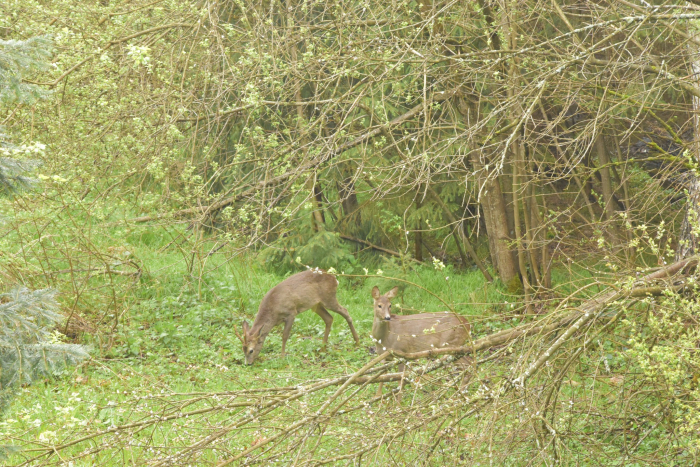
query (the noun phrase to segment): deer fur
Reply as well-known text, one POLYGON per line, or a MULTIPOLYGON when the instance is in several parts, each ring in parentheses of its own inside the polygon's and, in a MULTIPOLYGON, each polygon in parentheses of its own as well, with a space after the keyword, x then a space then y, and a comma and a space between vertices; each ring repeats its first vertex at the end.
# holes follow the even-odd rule
POLYGON ((268 291, 261 301, 254 323, 250 327, 246 321, 243 322, 243 336, 237 334, 242 343, 246 364, 251 365, 257 357, 267 336, 275 326, 284 323, 282 338, 281 356, 285 356, 285 348, 295 317, 301 312, 311 309, 323 319, 325 326, 323 345, 325 349, 331 328, 333 318, 327 310, 334 311, 343 317, 348 324, 356 343, 359 344, 359 338, 347 309, 339 304, 336 297, 338 282, 334 276, 320 269, 316 268, 295 274, 284 280, 268 291))
MULTIPOLYGON (((450 312, 438 313, 425 313, 403 316, 391 314, 391 300, 397 295, 398 287, 393 288, 382 296, 377 286, 372 289, 371 295, 374 300, 374 319, 372 329, 372 338, 376 342, 378 354, 387 350, 393 350, 408 353, 418 352, 446 347, 463 346, 470 339, 470 325, 465 317, 450 312)), ((399 365, 399 371, 403 373, 403 365, 399 365)), ((377 389, 380 394, 382 385, 377 389)))

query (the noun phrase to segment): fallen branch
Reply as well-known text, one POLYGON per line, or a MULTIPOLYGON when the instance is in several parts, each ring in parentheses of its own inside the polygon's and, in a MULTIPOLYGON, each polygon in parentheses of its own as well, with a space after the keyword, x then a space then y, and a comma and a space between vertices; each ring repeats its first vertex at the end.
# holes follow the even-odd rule
MULTIPOLYGON (((433 372, 450 364, 465 354, 472 354, 511 343, 518 339, 536 335, 543 336, 554 331, 568 327, 566 331, 531 363, 517 378, 504 380, 503 384, 487 393, 477 393, 471 397, 451 399, 429 418, 399 428, 394 437, 416 430, 458 409, 469 407, 468 414, 478 410, 483 403, 502 397, 514 388, 520 387, 551 359, 567 340, 592 324, 594 318, 602 317, 606 308, 620 300, 661 294, 666 290, 679 290, 686 286, 684 279, 698 263, 698 255, 657 270, 634 281, 631 285, 601 293, 577 306, 569 306, 565 299, 559 307, 570 311, 552 321, 552 314, 543 319, 485 336, 465 346, 411 353, 385 352, 351 374, 329 379, 310 381, 301 386, 278 388, 256 389, 231 393, 229 399, 216 405, 185 412, 178 408, 156 415, 149 419, 111 427, 59 445, 29 449, 24 452, 36 454, 20 465, 32 465, 44 457, 52 455, 67 448, 105 436, 123 436, 126 432, 143 429, 167 421, 173 421, 239 408, 249 408, 239 418, 196 441, 175 454, 155 460, 155 466, 171 463, 182 464, 192 454, 216 443, 222 438, 303 397, 334 386, 340 386, 322 405, 319 410, 288 426, 283 431, 248 448, 224 461, 222 465, 241 459, 254 451, 284 438, 308 424, 318 424, 334 414, 354 411, 368 405, 368 400, 355 407, 339 413, 340 409, 357 391, 342 400, 331 410, 331 406, 350 385, 397 381, 403 378, 406 383, 412 383, 417 376, 433 372), (439 356, 443 357, 417 366, 405 373, 383 373, 404 360, 439 356), (391 362, 379 364, 389 355, 400 357, 391 362)), ((371 445, 375 448, 385 441, 378 440, 371 445)), ((382 399, 379 395, 371 399, 372 403, 382 399)), ((213 393, 212 397, 216 397, 224 393, 213 393)), ((606 321, 613 322, 616 315, 606 321)))
MULTIPOLYGON (((339 237, 346 240, 361 244, 378 251, 386 253, 393 256, 400 257, 407 257, 406 255, 402 255, 401 253, 382 247, 373 244, 367 241, 342 234, 339 234, 339 237)), ((421 263, 423 262, 411 257, 408 257, 412 261, 423 264, 421 263)))

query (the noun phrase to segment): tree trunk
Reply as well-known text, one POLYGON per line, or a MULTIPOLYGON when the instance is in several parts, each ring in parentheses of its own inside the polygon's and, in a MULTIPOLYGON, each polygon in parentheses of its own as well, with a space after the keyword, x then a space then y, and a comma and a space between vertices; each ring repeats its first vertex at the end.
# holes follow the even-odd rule
POLYGON ((600 166, 599 170, 601 177, 601 181, 603 196, 604 206, 606 218, 609 222, 614 220, 615 216, 615 210, 613 206, 613 195, 612 184, 609 165, 610 161, 605 145, 603 134, 597 134, 595 145, 600 166))
POLYGON ((315 183, 313 187, 316 207, 315 214, 317 222, 321 223, 322 225, 325 224, 325 217, 323 209, 323 198, 321 189, 318 183, 315 183))
MULTIPOLYGON (((676 254, 676 261, 689 257, 698 251, 698 239, 697 232, 700 227, 699 221, 700 207, 700 182, 695 171, 690 171, 686 173, 688 197, 686 203, 686 212, 682 224, 676 254)), ((694 136, 692 146, 692 151, 696 164, 700 159, 700 99, 693 94, 692 98, 693 108, 693 124, 694 136)), ((700 88, 700 58, 698 58, 698 50, 690 44, 690 66, 694 85, 700 88)), ((692 38, 699 39, 700 35, 691 29, 692 38)))
MULTIPOLYGON (((356 227, 361 225, 361 214, 357 197, 354 187, 354 183, 352 177, 346 177, 343 181, 337 182, 337 188, 344 216, 343 220, 346 225, 351 225, 356 227)), ((350 228, 351 231, 356 229, 350 228)))
MULTIPOLYGON (((522 158, 523 148, 519 140, 516 140, 511 151, 514 155, 513 168, 512 186, 513 194, 513 206, 515 237, 517 249, 518 266, 525 295, 526 307, 529 309, 531 301, 531 291, 530 282, 528 276, 525 254, 524 241, 520 216, 521 212, 520 208, 521 204, 525 207, 525 202, 521 203, 524 194, 521 192, 520 175, 522 167, 522 158)), ((523 214, 527 215, 527 211, 523 208, 523 214)))
POLYGON ((512 291, 519 290, 522 286, 513 254, 508 247, 509 239, 505 205, 498 180, 491 178, 485 173, 477 152, 472 151, 472 163, 480 178, 477 189, 480 190, 480 202, 484 215, 488 237, 491 256, 502 282, 512 291))
MULTIPOLYGON (((423 261, 422 250, 422 220, 419 218, 417 219, 414 235, 414 239, 415 253, 414 252, 415 259, 422 262, 423 261)), ((416 197, 415 206, 418 211, 421 207, 421 202, 420 195, 416 197)))

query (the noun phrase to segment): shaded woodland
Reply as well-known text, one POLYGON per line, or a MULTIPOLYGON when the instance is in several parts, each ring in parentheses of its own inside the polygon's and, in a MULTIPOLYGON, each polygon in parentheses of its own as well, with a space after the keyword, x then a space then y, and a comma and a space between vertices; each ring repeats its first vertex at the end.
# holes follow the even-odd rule
MULTIPOLYGON (((45 306, 62 314, 55 343, 70 371, 51 363, 26 382, 59 372, 88 387, 99 370, 133 376, 133 365, 165 365, 190 358, 232 377, 215 388, 193 373, 187 388, 167 379, 159 393, 123 392, 112 405, 95 402, 94 415, 67 431, 21 425, 18 404, 48 403, 17 383, 0 383, 21 400, 5 412, 18 426, 0 423, 1 452, 12 465, 146 465, 393 465, 693 465, 698 462, 700 305, 696 288, 700 223, 700 1, 575 0, 365 1, 108 0, 91 2, 6 1, 0 5, 0 293, 0 324, 10 330, 12 290, 54 290, 58 301, 45 306), (330 356, 312 358, 302 339, 318 339, 313 316, 296 327, 291 364, 276 366, 276 339, 258 369, 244 368, 233 328, 254 315, 265 289, 305 267, 321 267, 338 276, 340 291, 361 332, 369 329, 369 289, 399 284, 401 312, 448 310, 466 316, 473 324, 469 345, 415 353, 370 351, 368 339, 352 352, 352 340, 336 319, 330 356), (306 365, 311 368, 292 385, 283 370, 306 365), (185 330, 202 322, 217 330, 205 335, 185 330), (389 393, 374 395, 378 382, 391 383, 389 393), (193 353, 198 346, 213 348, 206 358, 193 353)), ((16 348, 0 331, 0 362, 16 348)))

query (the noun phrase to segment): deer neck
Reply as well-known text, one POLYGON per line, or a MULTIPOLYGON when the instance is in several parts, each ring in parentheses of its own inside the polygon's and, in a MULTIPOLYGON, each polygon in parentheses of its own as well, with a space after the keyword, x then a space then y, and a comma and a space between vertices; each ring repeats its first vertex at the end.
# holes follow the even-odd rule
POLYGON ((264 340, 270 332, 276 323, 275 324, 269 316, 263 316, 259 313, 254 322, 251 328, 251 335, 259 334, 259 338, 264 340))
POLYGON ((389 321, 384 320, 375 318, 373 322, 372 331, 372 337, 376 340, 381 340, 385 341, 386 336, 388 336, 389 332, 389 321))

